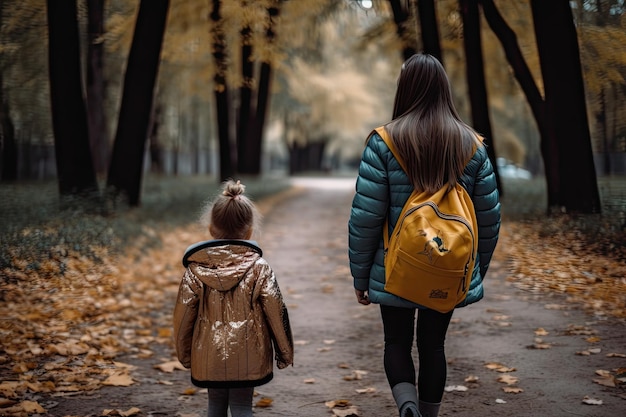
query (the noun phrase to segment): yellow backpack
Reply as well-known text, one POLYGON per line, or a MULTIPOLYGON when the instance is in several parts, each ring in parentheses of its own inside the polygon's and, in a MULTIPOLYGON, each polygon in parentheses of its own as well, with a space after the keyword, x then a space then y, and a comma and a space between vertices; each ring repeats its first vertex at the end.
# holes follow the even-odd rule
MULTIPOLYGON (((458 183, 455 188, 448 190, 447 186, 433 194, 413 191, 402 210, 391 237, 389 236, 387 219, 384 226, 385 272, 385 290, 410 301, 443 313, 448 312, 464 300, 469 290, 477 252, 477 222, 473 204, 469 193, 458 183)), ((398 154, 390 138, 382 126, 375 130, 383 139, 405 172, 406 166, 398 154)))

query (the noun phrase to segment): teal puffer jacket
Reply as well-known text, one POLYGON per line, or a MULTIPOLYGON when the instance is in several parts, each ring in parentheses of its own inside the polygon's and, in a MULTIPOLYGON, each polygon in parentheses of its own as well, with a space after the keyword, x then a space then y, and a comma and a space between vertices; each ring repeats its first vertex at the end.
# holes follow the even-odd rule
MULTIPOLYGON (((364 150, 361 161, 348 225, 349 237, 349 261, 355 289, 368 291, 369 298, 373 303, 401 307, 424 307, 384 291, 385 280, 383 241, 382 237, 384 222, 389 214, 389 230, 391 235, 403 206, 412 192, 413 188, 407 176, 383 140, 377 133, 373 133, 364 150)), ((456 307, 460 307, 479 301, 483 296, 483 281, 498 240, 501 219, 499 197, 495 175, 485 148, 480 146, 466 167, 460 181, 471 197, 477 214, 478 232, 478 255, 471 282, 470 290, 464 302, 456 307)))

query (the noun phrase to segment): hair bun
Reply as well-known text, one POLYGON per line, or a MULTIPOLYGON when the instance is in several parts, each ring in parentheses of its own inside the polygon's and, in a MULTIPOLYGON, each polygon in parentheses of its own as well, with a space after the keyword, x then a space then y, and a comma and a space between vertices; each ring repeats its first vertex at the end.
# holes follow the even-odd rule
POLYGON ((223 191, 222 194, 229 197, 234 198, 245 193, 245 187, 238 179, 236 182, 232 180, 229 180, 224 183, 223 191))

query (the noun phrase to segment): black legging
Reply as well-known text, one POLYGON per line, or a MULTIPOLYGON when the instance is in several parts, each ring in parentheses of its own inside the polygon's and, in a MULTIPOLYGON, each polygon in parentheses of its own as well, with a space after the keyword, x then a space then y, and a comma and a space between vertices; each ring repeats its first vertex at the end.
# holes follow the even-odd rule
POLYGON ((400 382, 407 382, 415 384, 415 367, 412 357, 413 338, 416 330, 419 365, 418 388, 419 398, 424 401, 434 403, 441 402, 445 386, 447 374, 447 367, 444 347, 446 334, 453 312, 443 314, 431 309, 418 310, 417 326, 415 326, 415 309, 395 307, 380 305, 384 331, 385 348, 384 353, 384 366, 389 384, 392 388, 400 382))

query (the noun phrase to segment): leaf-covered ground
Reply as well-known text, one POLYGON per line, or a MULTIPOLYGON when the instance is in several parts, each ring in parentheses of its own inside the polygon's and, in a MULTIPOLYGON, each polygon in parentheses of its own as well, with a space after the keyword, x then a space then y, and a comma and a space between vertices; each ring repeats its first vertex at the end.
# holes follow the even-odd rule
MULTIPOLYGON (((53 393, 60 396, 112 386, 132 385, 132 365, 120 362, 119 358, 130 352, 138 358, 154 356, 155 346, 171 346, 171 314, 163 305, 177 290, 181 247, 207 237, 195 222, 202 200, 218 191, 214 181, 201 178, 184 179, 150 180, 145 187, 143 208, 126 211, 110 211, 106 216, 57 207, 54 184, 0 187, 1 246, 0 263, 0 337, 2 344, 0 355, 0 415, 25 416, 43 413, 45 404, 37 403, 37 393, 53 393)), ((548 218, 542 215, 543 206, 541 181, 510 183, 503 199, 504 217, 503 231, 508 245, 499 247, 511 261, 508 280, 528 292, 557 292, 566 295, 571 303, 582 305, 589 314, 624 319, 626 315, 626 240, 623 226, 626 207, 626 186, 620 181, 603 184, 603 197, 610 209, 601 215, 580 217, 560 215, 548 218)), ((284 188, 284 183, 263 181, 249 185, 250 194, 261 202, 262 211, 271 210, 273 192, 284 188)), ((135 415, 131 409, 122 413, 107 415, 135 415)), ((164 362, 161 367, 173 367, 175 363, 164 362)))

